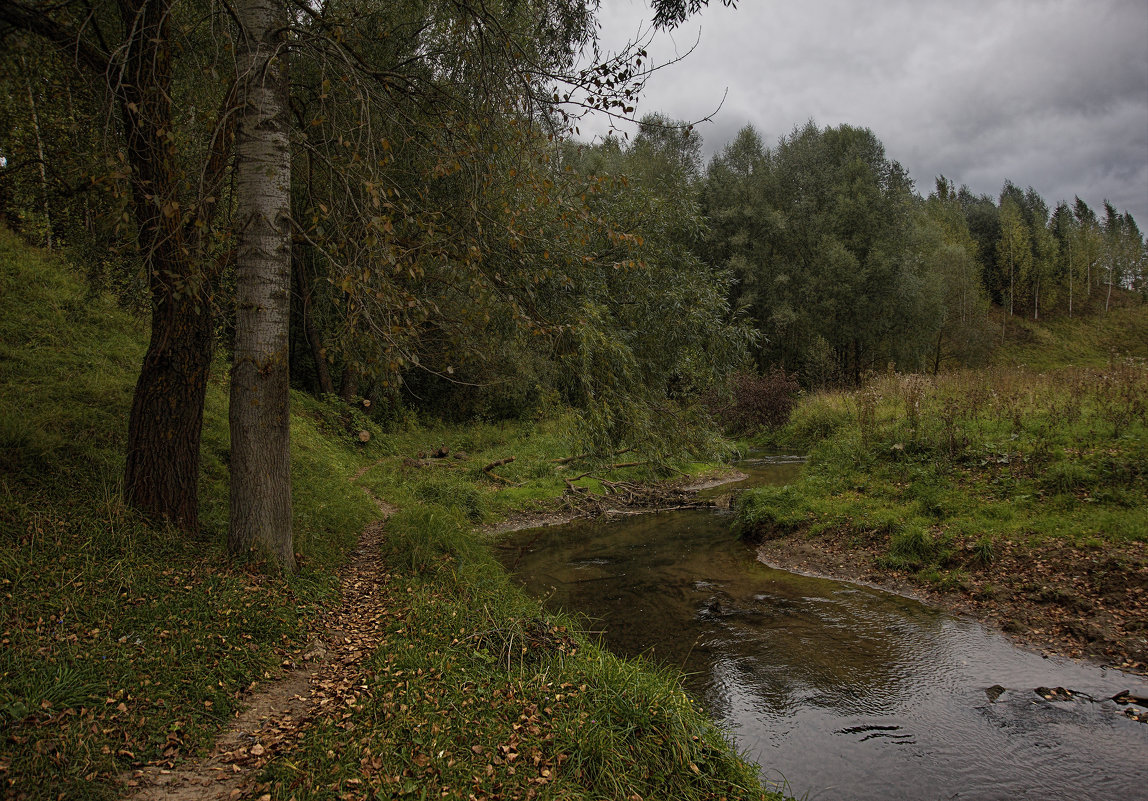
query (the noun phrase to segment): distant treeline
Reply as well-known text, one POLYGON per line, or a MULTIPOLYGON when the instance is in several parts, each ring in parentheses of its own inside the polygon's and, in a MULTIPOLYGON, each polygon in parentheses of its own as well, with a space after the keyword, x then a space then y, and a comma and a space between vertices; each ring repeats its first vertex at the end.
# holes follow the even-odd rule
POLYGON ((864 371, 893 363, 902 371, 936 370, 946 363, 973 364, 983 357, 988 341, 987 315, 990 301, 1010 315, 1076 314, 1110 308, 1114 291, 1147 292, 1145 239, 1132 216, 1106 202, 1100 216, 1077 196, 1072 206, 1062 200, 1053 209, 1032 187, 1023 190, 1007 179, 998 198, 973 193, 939 176, 929 197, 920 197, 901 165, 887 157, 883 145, 871 131, 846 125, 821 129, 810 122, 767 149, 753 127, 744 128, 702 172, 693 149, 691 179, 701 200, 708 233, 698 243, 702 257, 729 270, 734 279, 731 303, 750 314, 763 337, 758 346, 757 361, 799 371, 807 384, 857 380, 864 371))
MULTIPOLYGON (((557 405, 579 408, 587 435, 601 443, 640 442, 650 450, 671 451, 706 415, 697 401, 738 372, 783 369, 807 386, 857 382, 870 369, 931 370, 983 360, 991 343, 990 304, 1016 315, 1076 314, 1103 310, 1132 291, 1144 296, 1145 241, 1133 218, 1106 203, 1098 213, 1078 198, 1052 207, 1035 192, 1006 181, 999 197, 978 196, 942 177, 926 199, 869 129, 805 125, 769 147, 748 127, 706 165, 699 136, 687 126, 653 114, 632 139, 583 144, 567 137, 552 108, 502 105, 498 93, 520 83, 523 68, 515 59, 488 64, 481 79, 454 72, 418 71, 419 91, 376 86, 358 73, 332 80, 343 62, 301 48, 291 69, 293 111, 291 373, 295 388, 352 401, 371 399, 371 415, 395 416, 417 411, 458 419, 537 415, 557 405)), ((67 54, 27 36, 2 56, 0 215, 32 241, 70 250, 95 284, 143 311, 153 301, 148 253, 139 251, 138 209, 148 195, 134 195, 113 88, 86 80, 67 54)), ((210 298, 218 345, 227 353, 233 333, 235 198, 228 163, 208 160, 227 81, 203 82, 213 65, 172 76, 182 104, 172 120, 172 199, 162 207, 197 237, 197 266, 180 282, 210 298), (217 177, 209 194, 201 178, 209 166, 217 177)), ((544 47, 531 38, 527 8, 506 32, 541 61, 568 66, 586 31, 575 25, 544 47)), ((344 41, 386 63, 417 64, 420 41, 374 36, 368 27, 349 27, 344 41)), ((436 41, 465 55, 480 47, 443 18, 436 41)), ((214 52, 210 30, 192 27, 186 53, 214 52)), ((621 59, 595 79, 603 86, 631 72, 621 59)), ((396 32, 411 22, 395 11, 396 32)))

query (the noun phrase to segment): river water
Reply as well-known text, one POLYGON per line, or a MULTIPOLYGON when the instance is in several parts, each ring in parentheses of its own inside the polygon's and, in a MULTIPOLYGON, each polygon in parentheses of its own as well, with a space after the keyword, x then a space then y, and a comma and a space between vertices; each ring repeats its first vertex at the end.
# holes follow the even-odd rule
MULTIPOLYGON (((984 627, 892 593, 768 568, 730 533, 731 514, 698 509, 520 531, 498 549, 506 565, 547 607, 580 613, 615 653, 644 657, 682 669, 684 687, 730 732, 739 748, 762 767, 762 776, 800 799, 1099 799, 1119 801, 1148 798, 1148 725, 1130 720, 1110 698, 1123 691, 1148 698, 1148 683, 1139 677, 1030 653, 984 627), (1048 700, 1036 688, 1065 688, 1073 694, 1048 700)), ((799 466, 791 460, 748 464, 749 485, 790 482, 799 466)))

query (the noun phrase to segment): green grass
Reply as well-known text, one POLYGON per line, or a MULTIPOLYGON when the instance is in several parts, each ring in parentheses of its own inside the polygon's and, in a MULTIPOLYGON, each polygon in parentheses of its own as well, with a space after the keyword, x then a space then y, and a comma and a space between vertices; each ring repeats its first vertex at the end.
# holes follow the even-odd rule
POLYGON ((1119 357, 1099 367, 1059 367, 1044 373, 1018 367, 949 373, 936 378, 893 375, 876 377, 858 391, 805 397, 784 429, 771 435, 773 442, 809 449, 810 460, 801 480, 790 488, 764 488, 745 494, 737 522, 746 534, 770 536, 798 531, 814 534, 832 530, 884 549, 884 566, 913 571, 948 570, 992 563, 996 542, 1005 538, 1037 545, 1048 540, 1112 545, 1148 540, 1148 367, 1142 359, 1119 357))
POLYGON ((520 592, 473 534, 465 508, 425 505, 399 512, 388 524, 387 558, 395 572, 386 590, 399 611, 390 619, 385 642, 357 681, 363 689, 359 703, 319 720, 295 749, 266 766, 261 787, 275 798, 309 799, 383 796, 509 798, 776 798, 762 791, 754 768, 738 757, 720 731, 681 691, 677 676, 638 661, 618 659, 581 634, 569 619, 544 613, 540 605, 520 592))
POLYGON ((998 312, 997 317, 1001 338, 992 358, 993 363, 1000 366, 1021 365, 1033 370, 1044 372, 1066 366, 1103 368, 1116 356, 1148 359, 1148 306, 1131 295, 1122 298, 1106 315, 1101 306, 1090 313, 1070 318, 1063 316, 1038 322, 1018 315, 1005 321, 1005 316, 998 312))
POLYGON ((551 509, 567 489, 566 480, 587 491, 602 495, 606 490, 600 479, 615 481, 653 481, 677 475, 700 473, 710 466, 682 461, 665 466, 641 465, 613 469, 612 465, 639 461, 632 453, 594 456, 559 465, 556 461, 579 453, 579 446, 572 433, 577 428, 571 414, 552 419, 506 423, 474 423, 464 426, 417 426, 391 432, 386 436, 388 455, 379 458, 359 481, 374 494, 401 508, 419 504, 448 504, 460 510, 475 525, 497 521, 514 511, 551 509), (444 459, 418 459, 419 454, 428 455, 444 445, 452 454, 444 459), (492 470, 496 479, 484 472, 482 467, 511 456, 515 460, 492 470), (466 458, 454 458, 460 451, 466 458))
POLYGON ((144 347, 141 324, 105 298, 88 292, 83 282, 58 260, 27 248, 11 233, 0 230, 0 585, 4 599, 0 630, 0 783, 32 792, 31 798, 114 798, 118 773, 135 763, 194 751, 206 744, 242 702, 248 685, 273 674, 283 651, 302 640, 308 618, 333 597, 332 574, 375 509, 349 479, 370 457, 332 443, 309 418, 314 402, 297 395, 293 425, 293 472, 296 478, 295 528, 305 568, 289 582, 266 579, 231 564, 225 555, 228 440, 223 366, 216 369, 207 397, 201 494, 204 528, 196 537, 146 522, 120 504, 120 485, 128 407, 144 347))
MULTIPOLYGON (((437 786, 463 798, 473 791, 472 767, 489 789, 506 768, 489 757, 517 735, 524 764, 548 764, 550 782, 521 785, 544 797, 621 798, 626 790, 662 797, 762 797, 754 772, 683 695, 675 677, 612 657, 555 618, 544 625, 574 639, 576 652, 521 653, 522 644, 537 638, 541 610, 510 583, 472 527, 518 509, 554 504, 566 482, 593 468, 597 477, 647 479, 664 475, 644 466, 609 472, 610 456, 561 467, 551 461, 576 452, 565 421, 454 427, 402 425, 386 432, 359 411, 294 393, 292 425, 294 528, 302 571, 290 580, 267 578, 225 554, 228 473, 225 364, 216 364, 209 387, 203 432, 200 535, 192 536, 142 520, 119 501, 127 416, 147 326, 86 287, 62 261, 26 247, 0 228, 0 664, 0 795, 19 789, 29 799, 118 799, 120 773, 148 760, 189 757, 206 747, 244 701, 253 683, 272 678, 285 653, 305 641, 308 621, 336 600, 334 574, 376 509, 352 479, 366 468, 360 482, 402 510, 388 523, 387 555, 397 574, 390 591, 397 597, 388 643, 370 660, 377 679, 388 689, 352 711, 355 733, 336 723, 317 725, 299 751, 269 767, 277 798, 329 798, 356 776, 400 777, 382 791, 423 787, 422 770, 444 750, 466 757, 440 773, 437 786), (403 461, 444 444, 471 457, 417 469, 403 461), (495 471, 514 486, 487 477, 481 466, 512 454, 517 460, 495 471), (471 744, 490 743, 478 765, 471 744)), ((578 484, 602 491, 601 483, 587 476, 578 484)))

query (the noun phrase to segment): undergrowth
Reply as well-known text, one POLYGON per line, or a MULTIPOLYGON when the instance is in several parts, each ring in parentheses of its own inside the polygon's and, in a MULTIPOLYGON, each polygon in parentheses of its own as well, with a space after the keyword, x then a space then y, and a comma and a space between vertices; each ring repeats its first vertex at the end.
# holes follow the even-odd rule
POLYGON ((668 474, 625 454, 600 454, 564 464, 553 461, 576 454, 562 422, 424 428, 402 423, 385 432, 355 408, 292 395, 292 460, 294 527, 301 571, 289 580, 270 578, 225 556, 228 463, 225 364, 216 364, 208 390, 202 446, 201 532, 193 536, 144 520, 120 502, 127 414, 144 347, 143 324, 85 286, 63 262, 27 248, 0 228, 0 661, 0 797, 27 799, 118 799, 122 773, 148 761, 188 759, 204 749, 261 682, 273 678, 284 656, 305 641, 310 620, 336 599, 335 573, 376 508, 354 479, 402 510, 388 523, 388 550, 397 598, 388 643, 372 660, 377 675, 403 681, 352 712, 357 729, 317 727, 296 759, 271 764, 279 798, 332 797, 331 786, 349 788, 378 757, 387 792, 442 790, 459 798, 515 774, 508 745, 537 771, 518 773, 525 794, 582 798, 621 797, 624 789, 665 797, 761 797, 754 772, 682 694, 674 677, 607 655, 514 589, 472 529, 516 509, 552 504, 570 481, 599 492, 602 478, 648 479, 668 474), (475 784, 467 761, 444 767, 433 784, 420 770, 449 763, 446 752, 482 759, 475 784), (419 458, 445 444, 452 453, 447 459, 419 458), (483 466, 511 455, 516 459, 488 473, 483 466), (471 745, 490 743, 479 755, 471 745))
POLYGON ((800 482, 784 489, 764 488, 745 494, 737 522, 745 535, 763 537, 800 531, 813 535, 833 531, 884 550, 883 566, 907 571, 928 571, 944 580, 946 571, 992 565, 1001 543, 1119 544, 1148 541, 1148 367, 1141 358, 1113 357, 1103 367, 1062 367, 1042 373, 1016 367, 957 372, 936 377, 887 375, 874 378, 856 392, 823 393, 805 398, 774 441, 809 449, 809 462, 800 482))

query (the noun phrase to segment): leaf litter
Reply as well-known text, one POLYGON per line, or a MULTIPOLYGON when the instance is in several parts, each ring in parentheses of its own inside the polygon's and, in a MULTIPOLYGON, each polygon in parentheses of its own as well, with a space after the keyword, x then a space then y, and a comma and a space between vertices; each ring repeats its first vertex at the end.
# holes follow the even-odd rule
POLYGON ((173 750, 171 758, 152 761, 124 777, 133 801, 211 801, 247 797, 259 772, 274 756, 291 751, 312 720, 327 711, 353 707, 367 690, 359 681, 363 661, 374 653, 384 634, 380 622, 387 612, 385 586, 390 578, 381 555, 384 521, 369 525, 340 576, 341 604, 320 620, 311 643, 299 653, 282 661, 283 675, 251 695, 247 708, 233 719, 207 755, 190 762, 179 763, 173 750))

